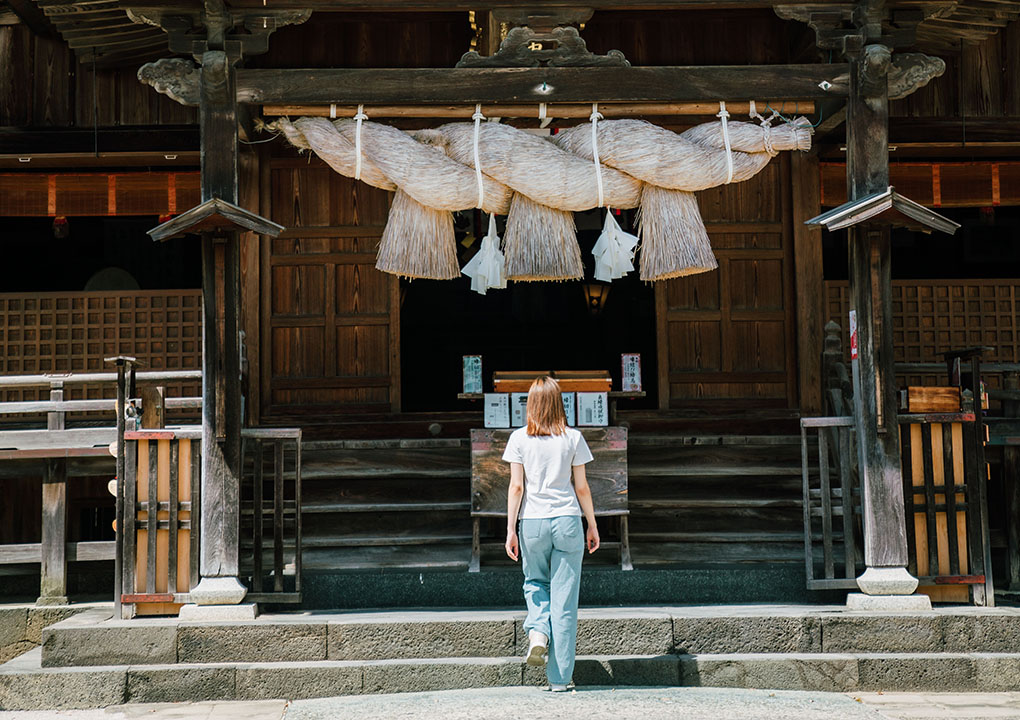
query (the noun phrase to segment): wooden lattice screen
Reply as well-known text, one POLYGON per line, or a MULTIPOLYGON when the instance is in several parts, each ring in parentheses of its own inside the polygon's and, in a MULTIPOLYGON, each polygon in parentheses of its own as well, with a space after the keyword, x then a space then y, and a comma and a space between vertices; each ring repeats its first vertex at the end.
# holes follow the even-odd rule
MULTIPOLYGON (((201 289, 151 291, 0 294, 0 375, 112 371, 103 358, 118 355, 133 355, 144 363, 141 369, 192 370, 201 367, 201 289)), ((47 399, 49 388, 8 389, 0 393, 0 401, 47 399)), ((74 399, 103 396, 97 387, 75 385, 68 388, 66 398, 74 399)), ((201 394, 197 383, 168 386, 168 396, 201 394)), ((111 385, 105 389, 105 396, 115 395, 115 388, 111 385)))
POLYGON ((192 171, 175 172, 77 173, 0 173, 0 216, 31 216, 35 217, 72 216, 119 216, 176 214, 196 205, 200 201, 199 173, 192 171))
MULTIPOLYGON (((956 280, 901 280, 892 282, 893 336, 896 362, 942 362, 941 353, 951 350, 977 346, 991 346, 995 350, 982 358, 985 362, 1020 363, 1020 339, 1018 335, 1018 313, 1020 309, 1020 279, 960 279, 956 280)), ((849 308, 848 283, 844 281, 825 282, 827 302, 827 317, 841 325, 845 336, 849 308)), ((944 373, 903 376, 902 384, 927 385, 945 383, 944 373)), ((992 376, 986 379, 994 386, 998 379, 992 376)), ((849 343, 844 341, 844 346, 849 353, 849 343)))
MULTIPOLYGON (((1020 206, 1020 162, 1006 162, 978 161, 974 162, 902 162, 890 163, 890 182, 898 191, 913 200, 927 206, 944 207, 1020 206)), ((834 207, 846 202, 846 163, 820 163, 821 203, 823 207, 834 207)))

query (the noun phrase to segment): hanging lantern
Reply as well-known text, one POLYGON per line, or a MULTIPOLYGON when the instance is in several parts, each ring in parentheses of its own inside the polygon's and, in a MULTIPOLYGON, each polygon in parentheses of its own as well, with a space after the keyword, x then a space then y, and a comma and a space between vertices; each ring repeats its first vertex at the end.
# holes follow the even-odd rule
POLYGON ((582 284, 589 313, 594 317, 600 315, 606 303, 610 289, 610 285, 606 283, 596 282, 590 282, 582 284))

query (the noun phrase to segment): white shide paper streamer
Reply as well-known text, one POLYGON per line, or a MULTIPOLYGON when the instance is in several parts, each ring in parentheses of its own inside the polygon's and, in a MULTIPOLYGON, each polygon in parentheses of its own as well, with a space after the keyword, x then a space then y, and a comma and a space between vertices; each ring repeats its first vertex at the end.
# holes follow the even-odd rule
POLYGON ((629 272, 634 270, 634 261, 635 251, 638 241, 637 236, 623 231, 620 227, 611 211, 607 211, 603 230, 592 251, 596 261, 594 277, 598 280, 606 282, 622 277, 629 272))
POLYGON ((490 214, 488 233, 482 240, 479 250, 463 268, 462 273, 472 278, 471 287, 474 291, 484 295, 489 288, 504 289, 507 285, 504 256, 500 249, 500 244, 494 215, 490 214))

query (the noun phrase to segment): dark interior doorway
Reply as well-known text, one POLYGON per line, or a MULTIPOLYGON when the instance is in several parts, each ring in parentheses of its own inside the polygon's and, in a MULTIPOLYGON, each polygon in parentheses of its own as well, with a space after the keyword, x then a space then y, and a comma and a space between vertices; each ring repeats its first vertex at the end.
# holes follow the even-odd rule
MULTIPOLYGON (((466 275, 454 281, 402 281, 401 324, 402 409, 408 412, 473 409, 455 396, 462 388, 462 355, 482 355, 485 390, 490 391, 493 370, 610 370, 614 388, 620 388, 621 353, 641 353, 644 400, 629 402, 627 408, 653 407, 657 393, 654 287, 639 280, 637 271, 611 283, 600 313, 590 311, 584 285, 593 282, 591 251, 601 231, 603 215, 598 211, 576 214, 578 238, 585 266, 585 281, 509 283, 505 290, 490 290, 484 296, 472 291, 466 275)), ((476 230, 481 218, 471 218, 457 234, 462 266, 472 255, 475 247, 465 248, 462 241, 476 230)), ((634 212, 626 211, 616 217, 624 230, 635 232, 634 212)))
POLYGON ((201 288, 201 266, 200 245, 196 238, 186 238, 164 243, 156 243, 145 233, 160 223, 156 216, 127 216, 123 217, 70 217, 58 232, 53 218, 3 218, 0 222, 0 234, 3 238, 3 260, 0 264, 0 292, 43 292, 97 290, 155 290, 201 288))

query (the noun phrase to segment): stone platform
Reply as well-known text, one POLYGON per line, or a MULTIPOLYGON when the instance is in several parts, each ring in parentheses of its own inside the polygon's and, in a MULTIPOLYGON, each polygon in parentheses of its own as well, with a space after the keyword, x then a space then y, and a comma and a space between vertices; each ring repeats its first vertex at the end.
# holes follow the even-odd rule
MULTIPOLYGON (((41 647, 0 666, 0 709, 81 708, 128 702, 329 697, 338 695, 544 684, 544 674, 522 664, 526 636, 521 625, 525 613, 517 610, 403 610, 368 612, 307 612, 266 614, 251 622, 182 622, 174 618, 114 620, 106 609, 89 610, 43 630, 41 647)), ((920 613, 882 614, 848 612, 843 606, 734 606, 586 608, 579 615, 577 685, 661 685, 833 691, 896 690, 958 691, 1007 690, 1020 686, 1020 609, 950 608, 920 613)))

